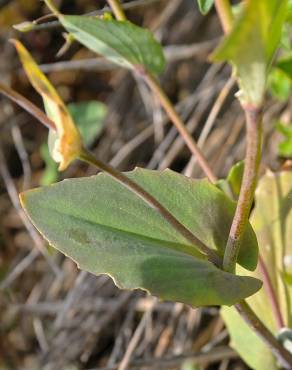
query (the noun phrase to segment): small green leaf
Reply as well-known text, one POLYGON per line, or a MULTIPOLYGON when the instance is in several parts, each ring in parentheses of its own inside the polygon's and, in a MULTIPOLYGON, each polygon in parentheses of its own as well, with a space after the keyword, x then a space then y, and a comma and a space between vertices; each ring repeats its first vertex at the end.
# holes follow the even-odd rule
POLYGON ((197 0, 199 8, 202 14, 205 15, 209 12, 212 7, 214 3, 214 0, 197 0))
POLYGON ((47 143, 43 143, 40 149, 42 158, 45 164, 45 168, 41 178, 40 183, 42 185, 49 185, 57 181, 59 176, 57 163, 54 161, 50 153, 50 151, 47 143))
MULTIPOLYGON (((163 299, 185 302, 194 306, 222 304, 230 305, 256 292, 261 286, 261 282, 256 279, 233 275, 219 270, 210 263, 157 213, 138 197, 105 174, 88 178, 70 179, 51 186, 26 192, 21 197, 23 206, 35 225, 49 242, 55 247, 78 263, 81 268, 96 274, 106 273, 113 277, 118 286, 129 289, 142 288, 163 299)), ((222 192, 205 180, 192 180, 168 170, 161 172, 138 169, 126 174, 155 197, 187 227, 195 233, 202 241, 222 254, 224 249, 235 208, 235 204, 225 196, 222 192)), ((241 259, 243 263, 252 266, 256 263, 257 245, 252 229, 248 226, 244 238, 241 259)))
POLYGON ((291 286, 292 286, 292 273, 282 273, 282 276, 285 283, 291 286))
POLYGON ((219 188, 227 195, 232 199, 237 200, 239 196, 242 181, 244 169, 244 161, 240 161, 231 167, 231 168, 226 179, 221 179, 216 183, 217 187, 219 188))
POLYGON ((279 44, 281 37, 283 23, 285 19, 287 11, 287 0, 280 1, 276 0, 260 0, 262 1, 247 0, 244 10, 235 24, 232 31, 226 37, 212 55, 213 60, 218 61, 228 61, 232 63, 239 80, 239 84, 241 89, 239 97, 243 103, 248 104, 260 105, 263 99, 266 87, 267 72, 273 56, 279 44))
POLYGON ((285 140, 279 144, 278 151, 279 151, 279 155, 284 158, 292 158, 292 139, 287 139, 285 140))
POLYGON ((292 24, 292 1, 290 0, 288 0, 288 9, 286 18, 286 22, 290 24, 292 24))
POLYGON ((113 62, 123 67, 130 69, 134 69, 138 67, 144 67, 153 73, 158 74, 163 71, 165 64, 163 53, 161 46, 154 38, 150 31, 137 26, 128 21, 121 21, 95 18, 84 16, 65 16, 61 15, 59 18, 63 26, 82 44, 91 50, 103 56, 113 62))
POLYGON ((292 124, 290 124, 288 125, 282 122, 278 122, 276 126, 276 129, 281 133, 287 138, 291 138, 292 140, 292 124))
POLYGON ((281 101, 286 101, 289 99, 291 91, 291 81, 289 77, 281 70, 277 68, 273 68, 269 74, 268 79, 268 87, 271 94, 277 99, 281 101))
POLYGON ((237 199, 239 196, 241 186, 244 170, 244 161, 239 161, 241 162, 236 163, 230 170, 228 174, 227 180, 230 185, 235 199, 237 199))
POLYGON ((291 158, 292 156, 292 125, 286 125, 280 122, 276 125, 277 130, 284 135, 285 139, 280 143, 278 149, 280 157, 281 156, 285 158, 291 158))
POLYGON ((71 115, 79 130, 83 140, 86 146, 90 146, 102 131, 104 124, 104 119, 106 115, 107 111, 106 107, 103 103, 96 101, 87 101, 85 102, 72 103, 68 105, 68 109, 71 115))
POLYGON ((279 60, 278 60, 277 64, 277 68, 281 70, 283 72, 292 80, 292 55, 288 56, 286 56, 286 57, 279 60))

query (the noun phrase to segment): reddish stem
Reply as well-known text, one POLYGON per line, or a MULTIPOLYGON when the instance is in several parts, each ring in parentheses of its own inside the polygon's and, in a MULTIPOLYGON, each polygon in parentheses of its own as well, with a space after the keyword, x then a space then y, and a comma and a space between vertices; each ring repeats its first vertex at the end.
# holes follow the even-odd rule
POLYGON ((261 256, 260 254, 259 256, 259 268, 263 282, 263 286, 265 290, 269 300, 271 304, 271 308, 272 310, 279 329, 283 328, 285 325, 284 321, 278 302, 275 291, 264 261, 261 256))
POLYGON ((33 116, 39 121, 44 124, 47 128, 56 131, 56 127, 53 121, 45 115, 45 113, 23 96, 7 86, 4 85, 0 83, 0 93, 1 93, 8 98, 13 101, 33 116))

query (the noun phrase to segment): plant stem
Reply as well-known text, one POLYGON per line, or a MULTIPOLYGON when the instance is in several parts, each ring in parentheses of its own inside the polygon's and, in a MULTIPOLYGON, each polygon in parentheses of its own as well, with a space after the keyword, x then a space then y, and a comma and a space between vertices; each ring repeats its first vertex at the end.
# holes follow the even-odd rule
POLYGON ((228 33, 231 30, 233 22, 233 16, 231 6, 229 0, 215 0, 215 3, 216 11, 219 17, 224 33, 228 33))
MULTIPOLYGON (((242 106, 246 116, 247 138, 247 146, 244 172, 242 184, 235 214, 232 224, 224 256, 223 265, 224 270, 234 273, 238 253, 240 239, 247 223, 254 196, 258 174, 258 170, 261 157, 261 142, 262 128, 261 130, 262 118, 261 109, 257 107, 242 106)), ((288 369, 292 368, 292 355, 282 346, 250 307, 247 302, 243 300, 235 306, 240 315, 261 339, 266 343, 281 365, 288 369)), ((259 257, 259 266, 264 282, 264 287, 271 302, 276 320, 279 327, 283 327, 284 323, 283 319, 268 272, 260 255, 259 257)), ((229 0, 215 0, 216 10, 223 28, 225 34, 231 31, 233 23, 233 16, 229 0)))
MULTIPOLYGON (((209 165, 207 161, 198 147, 195 141, 187 129, 175 110, 171 102, 164 92, 156 78, 148 71, 146 71, 143 67, 139 66, 136 69, 136 71, 143 79, 158 99, 161 105, 164 109, 170 119, 174 124, 193 155, 196 157, 199 164, 209 180, 213 183, 217 181, 216 177, 209 165)), ((112 9, 115 16, 118 20, 125 20, 127 19, 124 12, 119 0, 107 0, 109 4, 112 9)))
POLYGON ((155 198, 140 186, 125 175, 109 165, 96 158, 89 152, 84 148, 80 156, 80 159, 86 162, 95 166, 100 170, 104 171, 122 185, 135 194, 152 208, 158 212, 167 222, 189 242, 193 245, 208 257, 209 261, 213 263, 217 266, 221 266, 222 262, 219 256, 211 249, 207 246, 179 221, 155 198))
POLYGON ((261 126, 262 116, 261 109, 256 107, 251 107, 245 106, 244 109, 246 118, 247 140, 247 144, 245 161, 243 178, 236 210, 231 227, 225 251, 223 263, 223 269, 234 274, 238 254, 240 246, 240 242, 248 222, 250 212, 254 196, 256 186, 261 155, 261 126))
POLYGON ((56 131, 56 127, 53 121, 45 115, 45 113, 23 96, 14 90, 0 83, 0 93, 2 94, 14 102, 25 110, 48 128, 56 131))
POLYGON ((171 102, 164 92, 156 78, 148 72, 139 72, 151 90, 159 100, 162 106, 170 119, 176 127, 185 142, 193 155, 195 156, 200 166, 210 181, 213 183, 217 181, 217 179, 204 156, 191 135, 186 128, 180 117, 178 115, 171 102))
POLYGON ((241 316, 246 322, 265 343, 267 344, 271 351, 283 367, 287 369, 292 369, 292 354, 287 351, 277 340, 274 336, 267 328, 258 317, 246 302, 247 301, 242 301, 234 306, 237 310, 241 316))
POLYGON ((113 12, 116 18, 121 21, 125 21, 127 19, 123 9, 121 5, 119 0, 107 0, 107 1, 113 12))
POLYGON ((271 308, 273 312, 278 328, 279 329, 283 328, 285 325, 283 317, 280 308, 275 291, 273 285, 263 258, 259 254, 259 259, 258 266, 259 264, 259 269, 263 282, 263 287, 265 290, 269 300, 271 304, 271 308))
MULTIPOLYGON (((262 114, 261 109, 257 107, 243 106, 246 118, 247 136, 247 145, 244 172, 239 198, 234 218, 232 224, 224 256, 223 265, 223 270, 234 273, 237 257, 239 250, 239 243, 246 227, 248 220, 256 186, 261 155, 261 131, 262 114)), ((271 351, 276 357, 282 365, 288 369, 291 369, 292 363, 292 355, 282 346, 250 307, 245 300, 235 306, 242 317, 254 331, 269 347, 271 351)), ((283 320, 279 311, 276 316, 279 324, 283 325, 283 320)), ((264 283, 267 284, 266 275, 264 277, 264 283)), ((266 290, 270 287, 266 285, 266 290)))
POLYGON ((44 0, 44 1, 47 6, 52 12, 52 14, 56 16, 57 18, 61 15, 58 10, 56 6, 55 5, 52 0, 44 0))

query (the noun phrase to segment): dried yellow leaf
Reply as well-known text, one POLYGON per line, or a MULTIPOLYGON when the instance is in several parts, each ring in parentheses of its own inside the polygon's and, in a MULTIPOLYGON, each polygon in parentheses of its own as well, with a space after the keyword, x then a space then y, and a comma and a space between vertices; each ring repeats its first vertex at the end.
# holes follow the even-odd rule
POLYGON ((18 40, 11 40, 15 46, 26 74, 32 85, 38 93, 42 96, 46 110, 48 115, 55 123, 57 131, 57 139, 55 142, 52 154, 55 161, 60 163, 59 170, 63 170, 67 168, 70 163, 79 156, 82 150, 82 140, 79 132, 67 108, 53 86, 48 79, 42 72, 26 48, 18 40))

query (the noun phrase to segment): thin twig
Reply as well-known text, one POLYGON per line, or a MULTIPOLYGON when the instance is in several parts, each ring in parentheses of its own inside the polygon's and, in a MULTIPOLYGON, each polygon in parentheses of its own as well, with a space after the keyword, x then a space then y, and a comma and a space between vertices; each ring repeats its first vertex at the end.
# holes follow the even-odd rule
MULTIPOLYGON (((185 124, 190 134, 195 129, 196 123, 201 117, 201 112, 205 110, 212 95, 214 90, 213 86, 210 86, 210 82, 214 80, 217 73, 222 66, 213 64, 208 70, 192 94, 186 100, 191 102, 182 110, 179 102, 174 108, 185 122, 189 117, 189 121, 185 124), (199 111, 197 114, 195 111, 193 115, 190 119, 189 116, 192 109, 193 111, 197 105, 199 111)), ((147 167, 153 169, 157 167, 160 161, 159 169, 169 167, 177 152, 183 148, 184 144, 180 136, 174 141, 177 134, 177 130, 174 125, 169 131, 161 144, 155 150, 147 167), (175 149, 170 148, 167 154, 166 151, 174 140, 173 148, 175 149)))
POLYGON ((207 119, 199 137, 197 145, 201 149, 205 143, 206 139, 210 132, 222 107, 228 96, 235 83, 235 79, 231 76, 227 81, 226 83, 221 90, 211 109, 207 119))
POLYGON ((18 125, 14 121, 11 131, 13 139, 19 158, 20 158, 23 170, 23 182, 22 191, 27 190, 30 186, 31 178, 31 174, 32 174, 28 155, 26 150, 25 147, 22 136, 21 131, 18 125))
MULTIPOLYGON (((153 135, 154 131, 153 125, 148 126, 136 136, 128 142, 123 145, 120 149, 114 156, 110 162, 113 167, 116 167, 120 165, 130 153, 131 153, 139 146, 153 135)), ((175 108, 184 118, 188 117, 191 111, 203 95, 204 98, 209 90, 205 89, 200 91, 200 95, 196 91, 192 94, 176 104, 175 108)), ((147 168, 152 169, 156 166, 164 152, 164 149, 168 147, 175 137, 177 131, 174 126, 172 128, 158 148, 154 152, 152 158, 148 164, 147 168)), ((168 122, 166 115, 163 117, 162 124, 164 127, 168 122)))
POLYGON ((54 273, 55 273, 57 277, 61 277, 62 273, 58 266, 54 262, 48 252, 44 245, 42 240, 28 219, 25 213, 21 207, 18 196, 18 193, 13 180, 8 170, 3 151, 0 145, 0 173, 6 186, 7 191, 11 201, 19 216, 36 246, 41 253, 44 257, 54 273))
MULTIPOLYGON (((235 83, 234 77, 230 77, 220 92, 212 107, 207 119, 198 139, 197 144, 200 149, 202 149, 209 134, 213 127, 217 117, 223 105, 231 90, 235 83)), ((193 170, 196 163, 196 157, 192 156, 187 165, 184 172, 187 177, 192 177, 193 170)))
MULTIPOLYGON (((193 362, 195 364, 200 365, 209 364, 220 361, 223 359, 233 359, 238 357, 238 354, 233 350, 226 346, 224 347, 217 347, 213 349, 209 352, 202 352, 182 355, 174 356, 170 356, 159 358, 148 358, 140 360, 133 361, 129 366, 130 369, 135 370, 140 370, 145 367, 156 367, 163 368, 167 369, 180 367, 182 363, 188 360, 193 362)), ((86 369, 89 370, 117 370, 119 365, 118 364, 108 367, 86 369)))
MULTIPOLYGON (((29 28, 27 32, 43 30, 52 29, 59 27, 61 27, 61 23, 58 20, 39 24, 39 23, 41 19, 40 18, 35 21, 31 22, 32 23, 29 28)), ((152 4, 160 2, 162 0, 138 0, 128 3, 122 4, 122 8, 125 10, 131 10, 142 7, 148 6, 152 4)), ((103 9, 83 14, 85 15, 83 16, 97 16, 102 15, 106 12, 110 12, 112 11, 110 7, 107 6, 103 8, 103 9)), ((55 15, 49 14, 45 17, 51 17, 55 15)))
POLYGON ((152 314, 153 310, 153 306, 145 313, 144 314, 142 319, 141 319, 139 324, 127 347, 127 349, 121 362, 119 365, 118 370, 125 370, 127 369, 134 351, 145 329, 148 319, 152 314))
POLYGON ((10 271, 0 285, 0 290, 3 290, 10 286, 23 272, 24 271, 32 264, 39 255, 40 253, 38 249, 32 249, 14 268, 10 271))
POLYGON ((217 179, 204 156, 198 147, 195 141, 191 135, 178 115, 169 99, 161 88, 157 80, 147 72, 143 74, 143 76, 145 81, 149 87, 157 97, 171 120, 172 121, 187 145, 191 152, 197 159, 200 166, 211 182, 216 182, 217 179))
MULTIPOLYGON (((42 64, 38 67, 45 73, 56 72, 72 71, 76 70, 87 71, 106 71, 116 69, 120 67, 118 65, 102 57, 96 58, 87 58, 79 60, 59 61, 54 63, 42 64)), ((212 50, 212 49, 218 40, 214 39, 215 40, 206 41, 198 43, 187 45, 173 45, 165 46, 163 50, 165 57, 168 63, 176 62, 182 60, 192 58, 205 52, 206 53, 212 50)))
MULTIPOLYGON (((198 127, 199 123, 202 118, 204 114, 206 114, 207 110, 212 98, 214 93, 215 95, 217 88, 221 85, 217 85, 216 88, 209 89, 209 93, 204 96, 204 98, 200 95, 200 100, 196 110, 195 109, 194 113, 188 121, 186 125, 187 130, 191 133, 198 127)), ((178 152, 184 147, 185 143, 180 134, 173 143, 159 165, 158 170, 162 170, 170 166, 172 161, 174 161, 176 157, 178 152)), ((193 154, 191 158, 196 158, 193 154)), ((196 163, 198 163, 197 161, 196 159, 196 163)))

